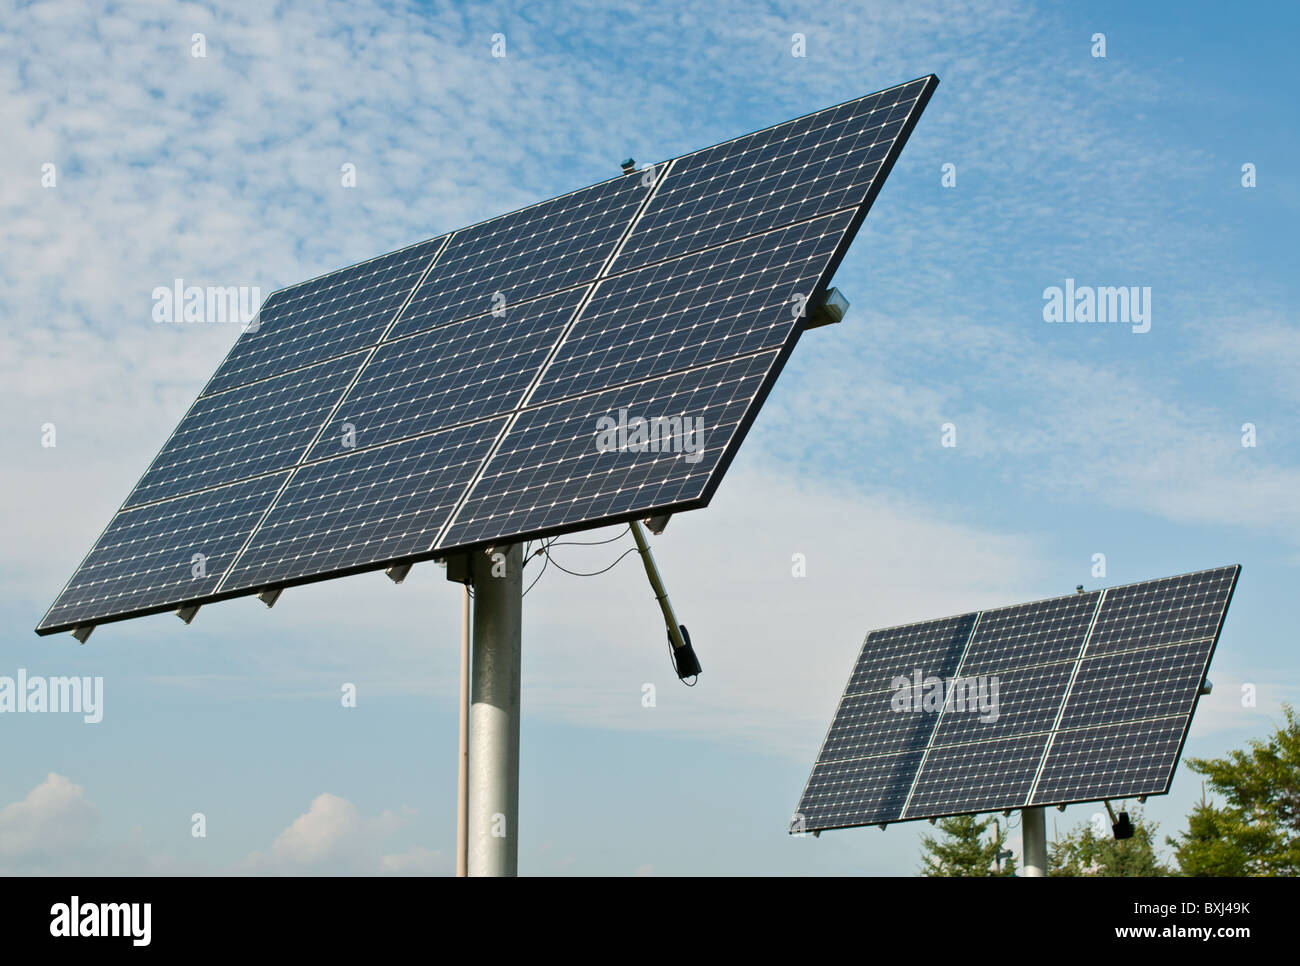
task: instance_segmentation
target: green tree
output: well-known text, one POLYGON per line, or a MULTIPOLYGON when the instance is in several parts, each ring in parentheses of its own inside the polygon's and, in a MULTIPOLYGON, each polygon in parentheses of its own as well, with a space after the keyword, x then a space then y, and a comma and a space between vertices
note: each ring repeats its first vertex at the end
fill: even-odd
POLYGON ((924 835, 923 842, 925 852, 921 874, 927 876, 1014 876, 1014 858, 1007 857, 1001 867, 998 871, 998 854, 1006 849, 1006 831, 993 816, 982 820, 972 814, 939 819, 937 826, 943 836, 924 835), (985 838, 990 825, 994 827, 992 834, 985 838))
MULTIPOLYGON (((1101 835, 1092 823, 1082 823, 1063 838, 1054 840, 1049 847, 1048 867, 1050 876, 1145 877, 1171 875, 1171 870, 1161 863, 1155 849, 1157 824, 1143 816, 1137 808, 1129 811, 1135 834, 1130 839, 1116 840, 1108 827, 1101 835)), ((1126 810, 1121 802, 1120 810, 1126 810)))
POLYGON ((1208 778, 1211 788, 1226 799, 1221 807, 1206 801, 1203 790, 1202 801, 1189 816, 1187 831, 1169 840, 1183 874, 1202 876, 1300 876, 1300 721, 1291 705, 1282 706, 1286 722, 1265 740, 1250 740, 1247 750, 1236 750, 1219 759, 1190 759, 1188 766, 1208 778))

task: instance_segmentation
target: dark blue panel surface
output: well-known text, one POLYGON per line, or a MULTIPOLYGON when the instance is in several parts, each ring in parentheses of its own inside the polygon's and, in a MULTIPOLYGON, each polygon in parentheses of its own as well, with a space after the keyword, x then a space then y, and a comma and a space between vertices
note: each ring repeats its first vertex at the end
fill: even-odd
POLYGON ((1101 595, 1097 591, 987 611, 981 614, 980 623, 963 664, 963 674, 978 674, 1078 658, 1101 595))
POLYGON ((508 433, 439 546, 466 546, 483 540, 512 538, 578 523, 594 524, 611 517, 702 499, 712 472, 776 359, 771 352, 523 411, 508 433), (636 419, 664 421, 654 440, 631 445, 635 433, 629 424, 636 419), (621 414, 630 427, 621 440, 617 431, 603 441, 601 419, 617 425, 621 414), (615 447, 602 452, 602 441, 615 447))
POLYGON ((1033 798, 1033 803, 1046 804, 1074 801, 1091 801, 1145 794, 1161 794, 1168 791, 1188 719, 1182 715, 1156 720, 1061 732, 1055 735, 1033 798))
POLYGON ((936 84, 937 78, 927 77, 678 158, 610 271, 620 272, 870 201, 936 84))
POLYGON ((126 506, 135 506, 278 470, 292 468, 301 459, 362 362, 365 353, 358 353, 198 399, 133 492, 126 506))
POLYGON ((1089 656, 1140 646, 1211 638, 1215 635, 1231 594, 1239 568, 1231 566, 1115 588, 1108 591, 1089 643, 1089 656))
MULTIPOLYGON (((231 572, 205 600, 385 566, 440 550, 593 526, 638 514, 707 505, 800 335, 796 309, 813 310, 938 79, 930 77, 723 145, 622 176, 273 293, 228 355, 129 502, 134 509, 295 468, 289 485, 231 572), (624 410, 648 419, 703 418, 703 456, 677 451, 595 453, 596 420, 624 410), (500 420, 510 434, 491 433, 449 456, 433 435, 500 420), (367 493, 412 503, 412 515, 393 518, 356 494, 360 466, 367 493), (413 479, 435 491, 406 492, 413 479)), ((79 616, 98 623, 134 615, 108 600, 79 616)), ((68 628, 43 622, 42 634, 68 628)))
POLYGON ((920 770, 911 799, 904 813, 903 818, 920 818, 1018 807, 1026 801, 1049 737, 1047 731, 1040 734, 1005 738, 999 740, 931 748, 920 770))
POLYGON ((937 746, 974 741, 990 740, 1052 730, 1076 663, 1069 662, 974 675, 968 675, 964 667, 958 684, 949 688, 951 695, 932 743, 937 746))
POLYGON ((229 580, 221 586, 222 592, 271 586, 291 580, 394 560, 431 550, 438 533, 505 421, 502 417, 301 466, 239 560, 229 580))
POLYGON ((269 296, 258 315, 255 330, 244 332, 203 391, 204 396, 375 345, 443 244, 444 238, 436 238, 278 291, 269 296))
POLYGON ((594 281, 651 189, 640 172, 602 183, 456 232, 389 337, 393 339, 468 317, 488 313, 500 304, 510 308, 535 297, 594 281))
POLYGON ((1178 714, 1190 714, 1208 662, 1210 647, 1202 641, 1111 654, 1083 660, 1059 727, 1065 729, 1178 714))
POLYGON ((507 412, 516 408, 588 288, 578 288, 510 308, 503 315, 471 318, 380 346, 308 458, 315 460, 340 453, 345 443, 364 448, 507 412))
POLYGON ((938 719, 938 714, 925 711, 923 702, 906 706, 894 701, 896 691, 879 691, 844 696, 821 751, 820 760, 829 761, 926 749, 938 719))
POLYGON ((56 627, 98 620, 110 615, 163 607, 170 608, 212 593, 288 475, 286 471, 118 513, 42 621, 40 627, 56 627))
POLYGON ((978 614, 971 614, 873 631, 867 636, 846 690, 847 694, 891 688, 894 679, 901 674, 913 678, 919 668, 923 676, 932 675, 947 678, 955 673, 976 621, 978 614))
POLYGON ((914 752, 843 761, 817 762, 801 800, 799 812, 791 826, 792 831, 832 828, 895 821, 899 819, 923 753, 914 752))
MULTIPOLYGON (((903 820, 1017 807, 1030 803, 1054 804, 1166 792, 1241 568, 1234 566, 872 632, 866 640, 814 770, 926 744, 928 754, 903 820), (896 674, 914 678, 923 677, 923 696, 942 678, 942 713, 939 699, 923 704, 922 717, 938 719, 932 730, 912 723, 887 702, 896 674), (973 705, 967 699, 972 690, 984 700, 973 705)), ((808 823, 808 829, 888 821, 887 811, 874 807, 854 822, 847 807, 824 825, 808 823)), ((837 793, 848 802, 856 791, 840 786, 837 793)))
POLYGON ((803 322, 801 313, 850 223, 852 213, 841 213, 602 281, 546 372, 530 402, 543 402, 641 380, 783 345, 803 322))

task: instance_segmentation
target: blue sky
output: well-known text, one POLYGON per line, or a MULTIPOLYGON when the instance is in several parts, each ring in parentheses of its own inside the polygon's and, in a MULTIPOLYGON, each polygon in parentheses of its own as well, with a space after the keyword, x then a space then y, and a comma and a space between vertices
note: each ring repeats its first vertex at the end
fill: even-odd
MULTIPOLYGON (((79 4, 0 2, 0 315, 0 410, 13 431, 0 500, 0 673, 103 675, 104 721, 92 726, 71 715, 0 715, 7 766, 0 778, 0 872, 450 872, 454 861, 458 589, 427 564, 398 588, 376 573, 289 591, 271 612, 249 598, 206 608, 189 628, 168 614, 102 628, 81 648, 68 635, 38 640, 31 629, 236 337, 233 326, 155 324, 150 292, 173 283, 280 287, 614 175, 623 157, 654 162, 932 72, 942 81, 834 282, 854 303, 846 322, 804 338, 709 510, 679 516, 654 547, 706 670, 694 691, 675 684, 654 603, 633 560, 596 579, 549 572, 525 602, 521 871, 525 874, 915 873, 923 823, 791 839, 783 833, 863 636, 871 628, 1236 562, 1244 571, 1185 753, 1214 756, 1268 730, 1300 695, 1292 612, 1300 558, 1300 332, 1297 327, 1296 8, 1279 3, 1236 17, 1202 4, 709 4, 377 5, 363 2, 226 10, 195 4, 129 3, 90 18, 79 4), (1043 290, 1065 282, 1151 287, 1152 329, 1045 324, 1043 290), (340 707, 342 683, 357 684, 358 707, 340 707), (190 836, 192 813, 207 816, 207 837, 190 836), (345 163, 357 165, 357 188, 339 186, 345 163), (657 685, 657 707, 641 707, 642 684, 657 685), (1257 707, 1241 707, 1241 684, 1256 685, 1257 707), (791 577, 793 553, 807 555, 807 577, 791 577), (57 426, 57 447, 40 446, 44 423, 57 426), (191 57, 192 34, 205 34, 207 57, 191 57), (956 425, 957 447, 939 445, 945 422, 956 425), (507 57, 490 56, 494 33, 505 34, 507 57), (1106 554, 1106 578, 1091 576, 1093 554, 1106 554), (807 57, 791 56, 793 33, 805 34, 807 57), (1240 445, 1245 422, 1256 424, 1257 446, 1240 445), (56 165, 57 186, 41 187, 44 164, 56 165), (942 165, 956 165, 956 186, 941 186, 942 165)), ((1173 834, 1201 788, 1186 768, 1147 811, 1173 834)), ((566 548, 556 558, 572 569, 598 569, 622 550, 566 548)), ((1089 819, 1096 806, 1074 806, 1052 817, 1064 828, 1089 819)))

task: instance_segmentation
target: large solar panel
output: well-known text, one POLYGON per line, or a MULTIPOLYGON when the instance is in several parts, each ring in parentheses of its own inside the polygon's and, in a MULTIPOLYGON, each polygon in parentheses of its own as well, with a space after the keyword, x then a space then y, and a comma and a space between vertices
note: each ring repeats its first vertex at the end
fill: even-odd
POLYGON ((930 97, 938 78, 929 76, 534 205, 271 294, 37 629, 43 634, 553 533, 707 505, 930 97), (203 579, 191 578, 182 551, 188 546, 216 546, 203 579), (611 419, 633 428, 613 450, 601 443, 600 427, 611 419), (649 446, 636 433, 652 425, 649 446))
POLYGON ((868 635, 800 801, 791 831, 807 831, 1167 792, 1240 570, 1228 567, 872 632, 868 635))

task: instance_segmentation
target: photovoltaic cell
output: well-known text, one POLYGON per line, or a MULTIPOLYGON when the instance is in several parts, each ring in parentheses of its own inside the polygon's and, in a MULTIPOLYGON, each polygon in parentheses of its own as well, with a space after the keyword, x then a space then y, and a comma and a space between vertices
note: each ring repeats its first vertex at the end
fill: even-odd
POLYGON ((798 810, 810 830, 984 811, 1167 792, 1240 568, 1230 567, 873 632, 867 638, 798 810), (923 672, 926 693, 942 679, 936 699, 919 715, 884 689, 899 674, 914 680, 923 672), (853 775, 893 781, 893 787, 863 790, 850 787, 853 775), (808 795, 833 787, 835 799, 812 802, 808 795), (903 770, 904 754, 919 755, 911 772, 903 770), (917 717, 934 720, 933 727, 915 723, 917 717))
POLYGON ((1109 593, 1090 640, 1089 651, 1094 655, 1132 647, 1135 643, 1148 645, 1209 638, 1214 636, 1235 582, 1235 572, 1229 567, 1114 589, 1109 593))
POLYGON ((131 507, 270 472, 290 468, 298 463, 362 363, 363 353, 354 354, 197 399, 128 500, 127 507, 131 507))
POLYGON ((824 744, 820 758, 822 762, 904 752, 911 750, 922 751, 928 745, 938 716, 919 710, 899 714, 891 705, 895 691, 879 691, 869 693, 844 695, 824 744))
POLYGON ((679 158, 612 268, 616 273, 830 212, 869 203, 888 171, 886 160, 937 84, 936 78, 927 77, 679 158))
POLYGON ((946 709, 939 719, 939 726, 932 743, 937 746, 975 741, 984 741, 1021 734, 1049 731, 1053 727, 1075 665, 1071 661, 1006 671, 995 674, 962 677, 967 684, 962 698, 966 706, 946 709))
POLYGON ((257 325, 242 334, 201 395, 209 395, 375 345, 446 239, 437 238, 277 291, 267 298, 255 321, 257 325))
POLYGON ((1100 592, 1091 592, 984 612, 962 665, 964 675, 979 675, 991 670, 1004 671, 1015 668, 1077 658, 1098 605, 1100 592))
POLYGON ((851 220, 851 211, 841 213, 668 262, 601 282, 530 401, 542 402, 691 368, 757 351, 782 347, 801 323, 801 312, 851 220))
POLYGON ((1198 689, 1204 678, 1208 654, 1206 648, 1195 643, 1184 643, 1100 656, 1082 661, 1075 686, 1059 727, 1065 729, 1171 715, 1189 715, 1198 689))
POLYGON ((511 307, 531 298, 594 281, 652 187, 641 174, 635 174, 608 181, 457 232, 388 337, 394 339, 463 318, 490 312, 496 305, 511 307))
POLYGON ((958 814, 1005 807, 1007 803, 1024 802, 1027 798, 1049 737, 1047 732, 1034 735, 1009 737, 996 740, 930 749, 920 770, 912 796, 903 814, 904 818, 925 818, 934 815, 958 814))
POLYGON ((215 590, 241 546, 268 507, 288 473, 278 473, 118 513, 47 614, 42 624, 76 626, 107 611, 166 609, 198 599, 215 590))
POLYGON ((916 752, 840 761, 818 761, 801 798, 800 810, 791 826, 792 832, 896 821, 905 805, 912 778, 916 773, 924 752, 916 752))
POLYGON ((913 676, 916 669, 945 679, 955 673, 978 616, 973 613, 954 617, 873 631, 867 637, 846 690, 848 694, 889 688, 894 678, 901 674, 913 676))
POLYGON ((1185 715, 1154 720, 1057 733, 1033 798, 1034 805, 1165 793, 1168 789, 1188 722, 1185 715))
POLYGON ((455 501, 481 462, 504 421, 501 417, 350 454, 300 467, 220 590, 227 591, 274 586, 289 577, 348 570, 377 558, 394 560, 430 550, 455 501))
POLYGON ((718 364, 698 373, 676 373, 662 378, 525 410, 509 430, 440 545, 461 546, 496 538, 511 539, 581 521, 599 521, 706 498, 711 473, 723 453, 716 440, 728 438, 754 398, 776 355, 770 352, 718 364), (621 419, 661 420, 651 439, 633 443, 634 428, 623 434, 629 445, 621 449, 617 426, 621 419), (611 448, 601 451, 601 421, 614 428, 604 430, 611 448))
POLYGON ((511 411, 520 403, 546 355, 551 351, 589 287, 570 290, 507 309, 501 317, 490 315, 467 319, 380 346, 308 458, 312 460, 340 454, 345 440, 360 449, 511 411))

